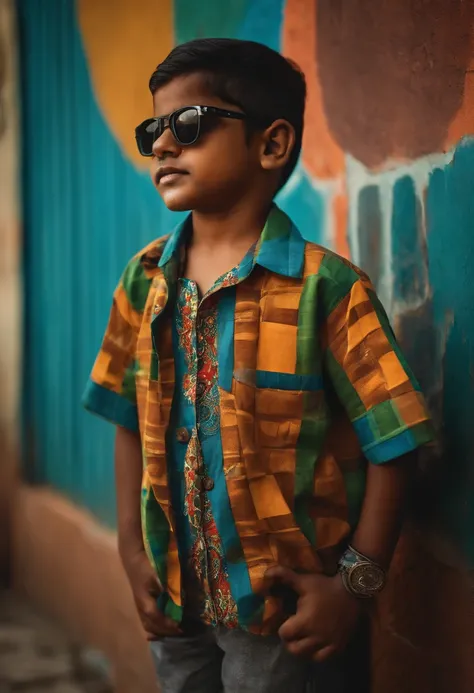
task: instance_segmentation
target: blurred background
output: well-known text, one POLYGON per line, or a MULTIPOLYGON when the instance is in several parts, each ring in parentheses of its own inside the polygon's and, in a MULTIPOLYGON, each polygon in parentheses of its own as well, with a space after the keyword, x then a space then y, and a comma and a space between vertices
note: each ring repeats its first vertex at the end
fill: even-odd
POLYGON ((153 692, 153 675, 115 547, 112 428, 82 411, 79 401, 105 327, 113 290, 128 258, 152 239, 168 232, 179 219, 163 207, 135 150, 134 126, 152 113, 148 77, 175 44, 200 36, 228 36, 262 41, 295 60, 307 74, 308 98, 303 154, 297 170, 278 199, 307 238, 329 246, 361 266, 375 282, 411 364, 421 382, 441 434, 438 454, 420 464, 419 484, 393 566, 390 583, 377 608, 372 649, 373 690, 377 693, 472 693, 474 686, 472 572, 474 565, 474 136, 474 0, 202 0, 0 0, 0 560, 4 584, 58 624, 71 640, 100 653, 119 693, 153 692))

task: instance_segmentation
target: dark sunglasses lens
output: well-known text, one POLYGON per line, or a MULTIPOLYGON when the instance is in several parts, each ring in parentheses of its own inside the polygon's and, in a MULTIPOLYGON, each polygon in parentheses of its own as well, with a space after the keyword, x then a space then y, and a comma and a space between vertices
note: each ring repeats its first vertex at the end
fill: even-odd
POLYGON ((153 145, 156 140, 161 134, 160 122, 156 119, 149 119, 136 128, 136 138, 139 151, 144 156, 151 156, 153 152, 153 145))
POLYGON ((190 108, 177 114, 174 119, 174 124, 173 122, 176 137, 179 142, 184 145, 195 143, 199 133, 199 114, 196 108, 190 108))

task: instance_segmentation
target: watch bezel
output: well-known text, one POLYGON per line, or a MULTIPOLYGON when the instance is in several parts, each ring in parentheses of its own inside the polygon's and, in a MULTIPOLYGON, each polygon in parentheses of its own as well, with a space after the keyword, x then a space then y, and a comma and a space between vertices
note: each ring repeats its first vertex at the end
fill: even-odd
POLYGON ((348 584, 351 590, 355 594, 369 597, 378 594, 383 588, 385 584, 385 573, 382 568, 373 562, 369 561, 361 561, 359 560, 351 566, 346 568, 346 575, 348 584), (357 576, 360 573, 369 571, 377 576, 378 580, 374 581, 374 585, 368 587, 361 585, 357 576))

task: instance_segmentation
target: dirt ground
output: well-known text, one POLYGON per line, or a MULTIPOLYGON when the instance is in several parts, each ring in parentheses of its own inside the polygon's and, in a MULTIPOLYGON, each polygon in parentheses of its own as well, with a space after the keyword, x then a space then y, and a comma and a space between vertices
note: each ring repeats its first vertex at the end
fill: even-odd
POLYGON ((8 591, 0 593, 0 693, 12 693, 16 692, 29 693, 112 693, 113 688, 107 677, 107 665, 99 653, 85 650, 73 642, 56 626, 35 612, 29 604, 8 591))

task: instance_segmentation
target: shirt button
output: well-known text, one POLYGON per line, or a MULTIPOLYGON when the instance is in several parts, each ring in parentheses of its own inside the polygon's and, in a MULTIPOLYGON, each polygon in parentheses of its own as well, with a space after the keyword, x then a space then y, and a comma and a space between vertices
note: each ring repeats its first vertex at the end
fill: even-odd
POLYGON ((184 427, 181 427, 177 429, 176 433, 176 437, 177 441, 181 443, 185 443, 189 442, 190 438, 190 434, 188 429, 184 427))
POLYGON ((209 477, 204 477, 202 481, 202 485, 205 491, 209 491, 213 490, 214 486, 214 481, 209 477))

